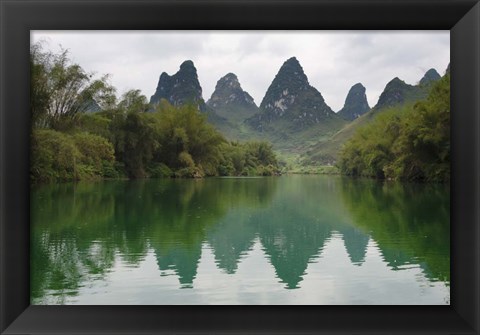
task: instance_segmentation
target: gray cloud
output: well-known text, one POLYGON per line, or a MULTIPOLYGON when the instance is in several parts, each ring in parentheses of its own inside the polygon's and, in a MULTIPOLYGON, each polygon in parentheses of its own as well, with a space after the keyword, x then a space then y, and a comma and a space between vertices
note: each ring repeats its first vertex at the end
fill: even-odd
POLYGON ((321 92, 327 103, 336 111, 342 108, 347 92, 354 83, 361 82, 367 89, 367 96, 371 106, 375 105, 386 84, 396 76, 411 84, 416 84, 429 68, 435 68, 442 75, 450 60, 450 37, 448 31, 353 31, 349 32, 317 31, 283 31, 267 32, 259 31, 249 32, 235 31, 231 32, 155 31, 141 32, 105 31, 36 31, 32 33, 32 42, 45 39, 49 48, 57 52, 59 44, 70 51, 70 57, 85 69, 100 74, 111 73, 111 81, 120 94, 129 89, 138 88, 149 98, 154 92, 161 72, 175 73, 184 60, 191 59, 197 68, 205 100, 210 97, 219 78, 230 72, 237 74, 243 88, 250 93, 258 105, 269 85, 285 60, 293 56, 298 58, 311 84, 321 92))

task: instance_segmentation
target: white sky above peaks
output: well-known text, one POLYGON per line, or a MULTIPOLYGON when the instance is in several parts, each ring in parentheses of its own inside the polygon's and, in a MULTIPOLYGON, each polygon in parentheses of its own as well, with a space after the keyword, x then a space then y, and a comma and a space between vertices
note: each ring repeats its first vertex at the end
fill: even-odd
POLYGON ((188 59, 194 62, 203 91, 203 99, 208 100, 213 92, 217 81, 229 72, 236 74, 243 89, 249 93, 259 105, 267 89, 284 61, 294 56, 298 59, 311 84, 321 92, 327 104, 336 112, 342 108, 350 87, 359 82, 365 86, 368 100, 371 107, 375 105, 386 84, 396 76, 410 84, 417 84, 427 70, 434 67, 442 76, 450 61, 450 31, 232 31, 39 31, 31 31, 31 42, 44 40, 46 48, 56 52, 61 48, 69 50, 70 58, 86 70, 100 75, 110 74, 111 82, 117 89, 119 95, 130 89, 140 89, 148 99, 154 94, 160 74, 166 72, 171 75, 177 72, 181 63, 188 59))

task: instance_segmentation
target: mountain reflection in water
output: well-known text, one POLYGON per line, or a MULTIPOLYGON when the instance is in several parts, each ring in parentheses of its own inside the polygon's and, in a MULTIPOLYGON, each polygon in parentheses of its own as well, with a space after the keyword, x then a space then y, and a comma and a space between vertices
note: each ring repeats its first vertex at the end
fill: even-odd
POLYGON ((153 180, 47 185, 33 188, 31 195, 31 302, 35 304, 448 304, 450 275, 449 188, 443 185, 400 184, 326 176, 285 176, 260 178, 210 178, 202 180, 153 180))

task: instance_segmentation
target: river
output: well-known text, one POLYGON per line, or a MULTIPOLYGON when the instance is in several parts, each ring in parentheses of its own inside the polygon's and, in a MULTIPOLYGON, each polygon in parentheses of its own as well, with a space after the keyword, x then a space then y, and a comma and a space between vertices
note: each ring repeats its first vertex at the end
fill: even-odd
POLYGON ((441 305, 450 304, 450 191, 447 185, 397 183, 319 175, 248 178, 209 178, 198 180, 172 180, 168 179, 59 184, 53 184, 31 187, 31 304, 119 304, 123 305, 192 304, 288 304, 305 305, 424 304, 441 305))

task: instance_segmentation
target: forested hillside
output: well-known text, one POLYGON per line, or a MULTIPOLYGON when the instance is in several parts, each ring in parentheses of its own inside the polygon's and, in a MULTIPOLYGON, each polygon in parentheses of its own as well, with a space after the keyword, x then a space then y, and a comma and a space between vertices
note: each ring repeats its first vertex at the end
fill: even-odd
POLYGON ((360 128, 346 144, 341 152, 339 166, 343 173, 356 176, 367 176, 392 179, 423 181, 448 181, 450 177, 450 76, 448 72, 444 77, 433 85, 427 98, 414 104, 394 108, 378 116, 368 125, 360 128))

